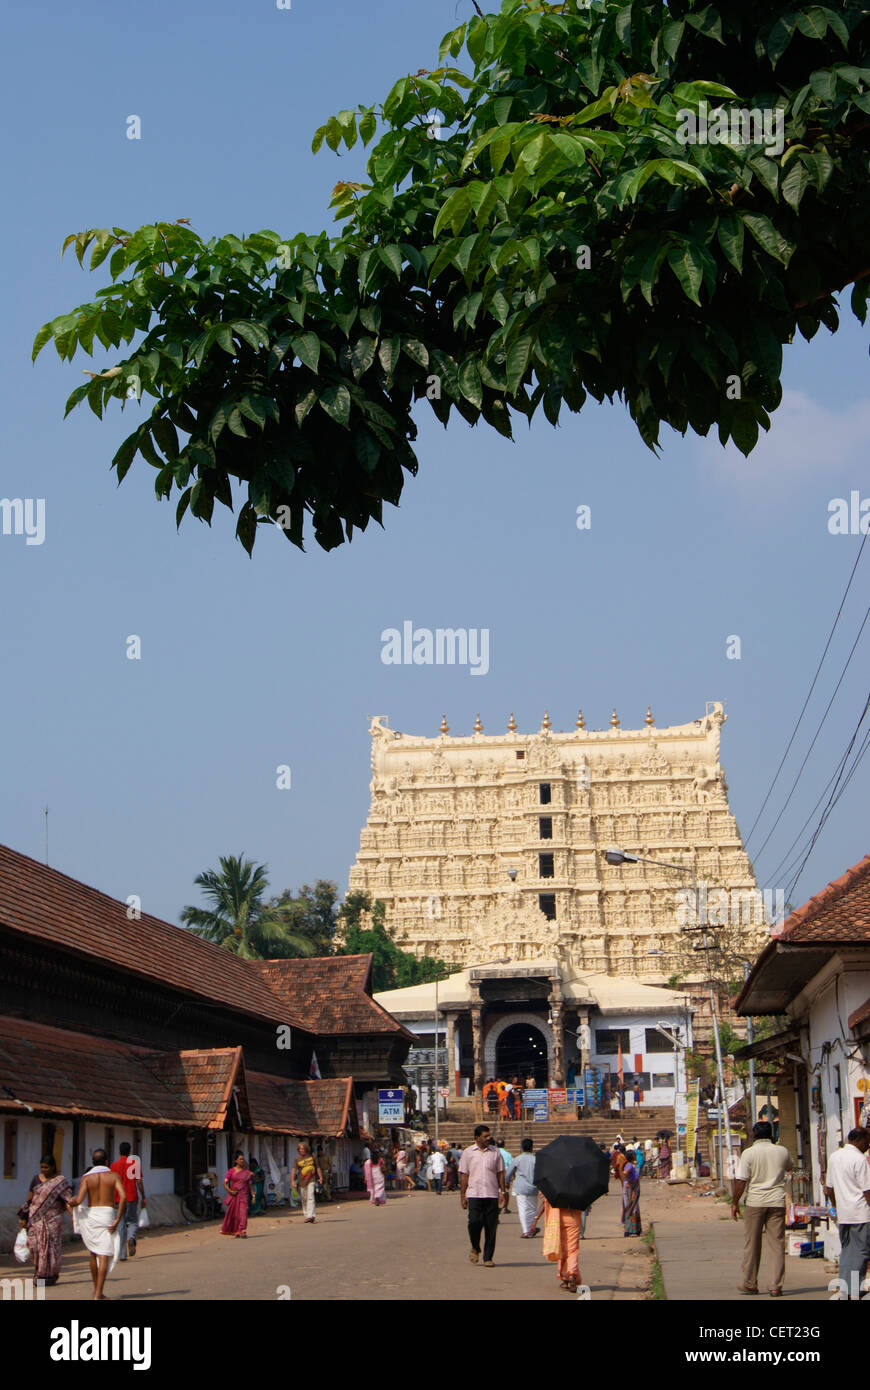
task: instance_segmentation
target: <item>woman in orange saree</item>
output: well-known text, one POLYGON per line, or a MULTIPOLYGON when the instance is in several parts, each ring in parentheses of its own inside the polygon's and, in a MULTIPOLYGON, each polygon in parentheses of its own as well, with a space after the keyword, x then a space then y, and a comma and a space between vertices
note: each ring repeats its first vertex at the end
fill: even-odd
POLYGON ((536 1218, 536 1223, 543 1214, 545 1222, 543 1246, 543 1253, 546 1259, 558 1263, 557 1271, 560 1287, 575 1294, 581 1278, 579 1267, 579 1243, 584 1215, 582 1211, 553 1206, 543 1197, 536 1218))
POLYGON ((246 1232, 249 1203, 254 1197, 253 1174, 245 1165, 244 1155, 239 1151, 234 1157, 234 1165, 227 1173, 224 1180, 224 1186, 228 1194, 226 1200, 226 1213, 221 1228, 221 1234, 245 1238, 246 1232))

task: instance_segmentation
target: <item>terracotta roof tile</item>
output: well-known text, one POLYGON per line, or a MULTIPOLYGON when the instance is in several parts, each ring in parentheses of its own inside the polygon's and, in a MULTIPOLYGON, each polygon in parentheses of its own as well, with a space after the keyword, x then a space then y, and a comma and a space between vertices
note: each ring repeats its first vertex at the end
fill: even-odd
POLYGON ((384 1034, 413 1037, 395 1018, 373 1000, 370 994, 371 955, 361 955, 253 962, 254 966, 274 996, 302 1014, 310 1031, 323 1035, 347 1033, 384 1034))
POLYGON ((345 1132, 356 1133, 356 1114, 350 1077, 316 1081, 285 1080, 270 1074, 248 1071, 247 1076, 248 1092, 255 1129, 259 1131, 323 1137, 337 1137, 345 1132))
POLYGON ((863 1024, 870 1024, 870 997, 863 1005, 858 1008, 854 1013, 849 1016, 848 1023, 850 1029, 855 1033, 863 1024))
POLYGON ((240 1048, 160 1054, 109 1040, 9 1017, 1 1017, 0 1028, 0 1109, 27 1114, 23 1101, 37 1112, 88 1116, 148 1125, 223 1127, 229 1087, 240 1064, 240 1048), (198 1078, 194 1093, 188 1079, 198 1078))
POLYGON ((776 939, 791 944, 830 944, 870 943, 870 853, 857 864, 848 870, 788 917, 776 939))
POLYGON ((270 991, 262 975, 243 959, 178 927, 145 914, 137 921, 128 921, 126 905, 70 877, 0 845, 0 927, 40 939, 79 956, 96 958, 133 974, 155 980, 186 993, 224 1003, 233 1010, 292 1025, 305 1032, 311 1031, 286 990, 278 1001, 270 991))

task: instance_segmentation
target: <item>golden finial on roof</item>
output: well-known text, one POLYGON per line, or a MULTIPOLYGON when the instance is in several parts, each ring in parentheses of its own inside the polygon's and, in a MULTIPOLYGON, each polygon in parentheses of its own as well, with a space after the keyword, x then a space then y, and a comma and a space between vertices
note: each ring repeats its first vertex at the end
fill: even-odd
POLYGON ((513 712, 511 712, 510 717, 508 724, 508 732, 513 733, 517 731, 517 726, 513 712))
POLYGON ((651 707, 648 706, 645 718, 645 722, 646 726, 651 727, 656 723, 652 714, 651 707))
POLYGON ((620 721, 615 708, 614 708, 610 719, 610 723, 611 727, 616 728, 620 728, 620 721))
POLYGON ((544 717, 542 723, 542 729, 548 731, 552 728, 551 722, 549 716, 548 710, 545 709, 544 717))
POLYGON ((576 723, 576 728, 583 731, 586 727, 586 723, 583 715, 582 708, 579 708, 576 723))
POLYGON ((446 715, 443 713, 440 725, 440 733, 445 735, 449 733, 449 727, 446 720, 446 715))
POLYGON ((481 722, 480 716, 478 711, 474 725, 474 733, 479 734, 483 732, 483 726, 481 722))

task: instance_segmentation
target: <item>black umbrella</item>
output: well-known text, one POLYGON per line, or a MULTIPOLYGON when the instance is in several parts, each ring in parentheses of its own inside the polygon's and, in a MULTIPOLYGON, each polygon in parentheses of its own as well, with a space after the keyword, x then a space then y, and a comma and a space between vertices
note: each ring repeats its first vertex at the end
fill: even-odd
POLYGON ((656 1138, 659 1139, 665 1139, 669 1140, 673 1133, 670 1129, 661 1129, 657 1131, 656 1138))
POLYGON ((534 1183, 553 1206, 585 1211, 598 1198, 607 1193, 610 1173, 609 1159, 590 1136, 562 1136, 558 1137, 539 1151, 535 1160, 534 1183))

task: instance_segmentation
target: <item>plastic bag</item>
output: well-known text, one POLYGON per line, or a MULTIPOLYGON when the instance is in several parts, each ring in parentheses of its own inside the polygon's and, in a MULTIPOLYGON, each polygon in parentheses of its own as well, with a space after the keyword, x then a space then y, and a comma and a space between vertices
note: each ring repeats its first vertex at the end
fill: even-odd
POLYGON ((138 1231, 150 1228, 150 1220, 148 1214, 147 1207, 143 1206, 138 1213, 137 1224, 138 1231))
POLYGON ((13 1247, 13 1253, 17 1261, 22 1264, 27 1263, 30 1259, 30 1254, 27 1239, 27 1231, 22 1226, 17 1233, 13 1247))

